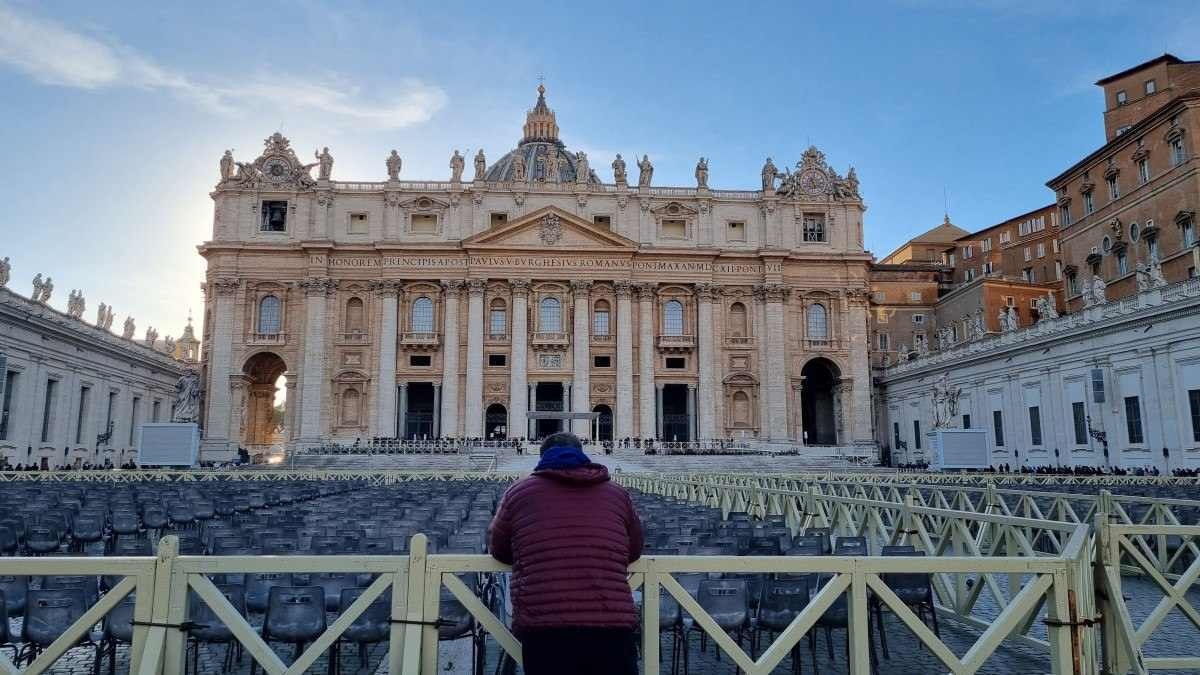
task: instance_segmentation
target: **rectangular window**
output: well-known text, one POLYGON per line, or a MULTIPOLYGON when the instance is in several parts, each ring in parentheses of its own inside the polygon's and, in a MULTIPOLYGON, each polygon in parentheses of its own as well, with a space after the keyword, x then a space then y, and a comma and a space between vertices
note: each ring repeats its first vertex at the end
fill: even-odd
POLYGON ((1040 410, 1039 406, 1030 406, 1028 410, 1030 429, 1031 446, 1042 446, 1042 431, 1040 417, 1040 410))
POLYGON ((600 309, 593 312, 593 334, 599 336, 606 336, 610 335, 610 312, 606 309, 600 309))
POLYGON ((2 406, 0 409, 0 440, 8 440, 8 428, 13 415, 13 394, 16 384, 18 373, 14 371, 7 371, 6 373, 3 393, 2 406))
POLYGON ((923 325, 925 317, 924 314, 912 314, 912 323, 915 325, 923 325))
POLYGON ((893 422, 894 446, 898 449, 902 444, 900 429, 900 426, 898 422, 893 422))
POLYGON ((1067 281, 1068 293, 1071 295, 1078 295, 1080 292, 1078 278, 1075 274, 1068 275, 1067 281))
POLYGON ((668 369, 686 369, 686 357, 665 357, 665 367, 668 369))
POLYGON ((287 228, 287 221, 288 201, 262 201, 260 231, 267 232, 286 232, 287 228))
POLYGON ((996 409, 993 413, 993 428, 996 447, 1001 447, 1005 446, 1004 437, 1003 418, 1002 411, 996 409))
POLYGON ((1115 99, 1117 106, 1124 106, 1127 102, 1127 94, 1125 90, 1121 90, 1116 92, 1115 99))
POLYGON ((1038 258, 1042 258, 1046 256, 1045 246, 1045 242, 1039 242, 1036 246, 1036 255, 1038 258))
POLYGON ((1184 248, 1189 248, 1196 244, 1196 238, 1194 222, 1190 219, 1186 219, 1181 226, 1181 236, 1184 248))
POLYGON ((1034 271, 1032 267, 1028 267, 1022 269, 1022 277, 1025 282, 1034 282, 1034 271))
POLYGON ((1114 201, 1120 198, 1120 191, 1117 176, 1111 176, 1106 179, 1110 200, 1114 201))
POLYGON ((1060 221, 1064 227, 1071 225, 1071 215, 1069 205, 1064 205, 1059 207, 1059 211, 1060 221))
POLYGON ((82 386, 80 390, 79 403, 79 409, 77 413, 77 423, 76 428, 75 443, 79 444, 83 443, 83 430, 88 420, 88 409, 90 401, 90 387, 82 386))
POLYGON ((826 242, 826 237, 825 219, 823 214, 804 214, 803 219, 803 242, 826 242))
POLYGON ((409 362, 411 367, 426 367, 431 366, 431 355, 410 355, 409 362))
POLYGON ((910 301, 915 302, 921 302, 922 297, 920 292, 910 292, 910 301))
POLYGON ((1093 195, 1091 191, 1090 191, 1083 194, 1084 210, 1085 215, 1088 215, 1094 212, 1094 204, 1093 195))
POLYGON ((889 338, 889 334, 885 333, 878 333, 877 338, 878 350, 883 351, 887 351, 890 349, 889 338))
POLYGON ((1144 82, 1144 93, 1148 95, 1156 93, 1156 79, 1149 79, 1144 82))
POLYGON ((1171 151, 1172 165, 1176 166, 1183 163, 1186 159, 1184 149, 1182 137, 1177 137, 1169 140, 1171 151))
POLYGON ((58 381, 53 379, 48 379, 47 382, 44 400, 42 424, 40 437, 40 441, 44 443, 50 441, 50 433, 51 425, 54 419, 53 410, 56 403, 56 392, 58 385, 58 381))
POLYGON ((155 400, 152 405, 152 415, 151 419, 152 423, 158 423, 160 420, 161 405, 161 401, 155 400))
POLYGON ((971 418, 970 414, 963 414, 962 419, 963 429, 971 429, 971 418))
POLYGON ((1148 256, 1151 260, 1159 260, 1159 251, 1157 237, 1147 237, 1145 241, 1146 241, 1148 256))
POLYGON ((914 448, 918 450, 922 448, 922 444, 920 424, 920 420, 913 420, 914 448))
POLYGON ((1105 402, 1105 386, 1103 374, 1103 369, 1096 368, 1091 370, 1091 375, 1093 395, 1093 400, 1096 404, 1105 402))
POLYGON ((746 235, 746 223, 738 221, 728 223, 727 236, 727 240, 733 242, 744 242, 747 240, 746 235))
POLYGON ((368 234, 368 215, 364 213, 351 213, 349 217, 347 233, 351 235, 364 235, 368 234))
POLYGON ((1001 245, 1003 245, 1011 242, 1011 232, 1006 230, 999 233, 999 241, 1001 245))
POLYGON ((506 325, 507 313, 506 308, 497 307, 490 310, 489 325, 489 331, 490 335, 503 337, 506 333, 507 329, 506 325))
POLYGON ((1142 159, 1138 161, 1137 169, 1138 167, 1139 184, 1146 184, 1150 179, 1149 164, 1147 159, 1142 159))
POLYGON ((989 261, 984 263, 982 267, 982 272, 984 275, 988 275, 992 274, 994 270, 993 262, 989 261))
POLYGON ((1128 265, 1127 256, 1124 251, 1116 253, 1117 274, 1120 276, 1124 275, 1128 273, 1128 265))
POLYGON ((1060 253, 1060 242, 1056 239, 1051 240, 1052 244, 1052 251, 1056 254, 1060 253))
POLYGON ((132 402, 132 407, 130 419, 130 423, 129 440, 128 445, 132 448, 135 444, 136 433, 139 423, 140 405, 141 401, 140 397, 133 397, 132 402))
POLYGON ((436 234, 438 230, 438 216, 435 214, 412 214, 410 222, 410 228, 411 232, 419 234, 436 234))
POLYGON ((1188 390, 1188 395, 1192 430, 1193 442, 1200 443, 1200 389, 1188 390))
POLYGON ((990 238, 986 238, 980 242, 981 251, 985 253, 990 252, 992 247, 990 238))
POLYGON ((687 237, 686 221, 681 219, 665 219, 661 221, 661 236, 665 238, 673 238, 682 239, 687 237))
POLYGON ((1135 396, 1124 397, 1124 403, 1128 441, 1131 444, 1140 444, 1144 443, 1139 397, 1135 396))
POLYGON ((605 230, 611 230, 611 216, 607 215, 595 215, 593 218, 593 224, 605 230))
POLYGON ((593 357, 593 368, 611 368, 611 355, 597 355, 593 357))
POLYGON ((965 259, 969 259, 973 258, 973 247, 969 245, 963 247, 962 252, 962 257, 965 259))
POLYGON ((490 227, 496 227, 501 226, 507 223, 507 212, 492 212, 490 215, 490 227))
POLYGON ((1072 403, 1072 410, 1074 433, 1074 441, 1076 446, 1086 446, 1088 442, 1088 434, 1086 416, 1086 411, 1084 402, 1078 401, 1072 403))
POLYGON ((506 354, 488 354, 488 367, 505 367, 507 362, 506 354))

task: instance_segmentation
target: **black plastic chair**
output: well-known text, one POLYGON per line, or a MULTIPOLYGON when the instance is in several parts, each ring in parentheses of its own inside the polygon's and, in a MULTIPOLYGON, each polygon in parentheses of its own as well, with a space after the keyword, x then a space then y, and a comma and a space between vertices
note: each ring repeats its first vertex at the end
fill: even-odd
MULTIPOLYGON (((359 671, 368 667, 367 653, 368 647, 388 640, 390 636, 390 598, 388 593, 383 593, 372 602, 347 628, 335 644, 331 656, 331 672, 335 674, 341 672, 341 645, 343 641, 356 644, 358 648, 359 671)), ((341 590, 339 600, 340 611, 345 612, 364 592, 365 588, 348 588, 341 590)))
POLYGON ((28 577, 22 576, 0 576, 0 593, 4 593, 5 603, 5 610, 8 616, 13 617, 24 615, 27 604, 28 588, 29 584, 28 577))
POLYGON ((262 613, 268 610, 270 592, 275 587, 287 587, 292 586, 293 580, 291 574, 272 573, 248 573, 244 575, 245 593, 245 604, 248 611, 254 613, 262 613))
MULTIPOLYGON (((17 659, 26 658, 31 663, 41 651, 48 647, 85 613, 86 607, 83 588, 58 588, 52 589, 29 590, 25 617, 22 623, 22 641, 24 645, 17 659)), ((90 636, 85 633, 77 646, 91 643, 90 636)))
MULTIPOLYGON (((758 611, 753 640, 753 657, 757 658, 761 644, 761 637, 764 630, 777 635, 783 632, 791 623, 809 604, 816 580, 815 575, 796 575, 769 579, 765 584, 758 611)), ((798 641, 791 651, 792 665, 792 673, 798 675, 801 671, 800 644, 798 641)), ((815 631, 810 630, 807 635, 815 669, 815 631)))
POLYGON ((136 600, 132 593, 120 601, 105 617, 102 623, 101 641, 96 644, 93 672, 98 674, 103 664, 103 658, 107 654, 109 661, 109 675, 115 674, 116 650, 118 644, 132 645, 134 613, 136 600))
MULTIPOLYGON (((222 665, 223 671, 228 672, 232 667, 235 647, 240 658, 241 650, 233 635, 231 629, 218 618, 214 610, 193 592, 189 597, 188 608, 188 620, 191 625, 188 630, 189 643, 188 648, 192 650, 192 673, 199 673, 199 657, 201 646, 208 644, 226 644, 226 652, 222 665)), ((217 585, 218 589, 242 617, 246 617, 245 592, 244 585, 217 585)))
MULTIPOLYGON (((312 586, 275 586, 270 589, 267 608, 261 631, 264 642, 281 642, 293 645, 293 659, 298 658, 307 643, 319 637, 327 628, 324 593, 320 587, 312 586)), ((251 662, 251 675, 257 671, 257 662, 251 662)))
MULTIPOLYGON (((915 610, 919 619, 924 623, 931 624, 934 633, 940 637, 940 632, 932 585, 931 575, 927 573, 882 573, 880 578, 897 596, 904 603, 915 610), (928 621, 925 615, 927 609, 929 614, 928 621)), ((873 595, 871 604, 880 637, 881 647, 885 658, 890 658, 884 621, 884 603, 873 595)), ((880 552, 885 556, 907 556, 924 557, 926 552, 918 552, 911 546, 887 546, 880 552)))
POLYGON ((28 528, 26 532, 26 548, 32 556, 50 555, 58 552, 62 541, 61 531, 51 526, 43 525, 35 525, 28 528))
POLYGON ((19 653, 19 647, 13 642, 10 625, 6 597, 4 592, 0 589, 0 649, 7 648, 12 650, 13 654, 13 659, 16 660, 19 653))

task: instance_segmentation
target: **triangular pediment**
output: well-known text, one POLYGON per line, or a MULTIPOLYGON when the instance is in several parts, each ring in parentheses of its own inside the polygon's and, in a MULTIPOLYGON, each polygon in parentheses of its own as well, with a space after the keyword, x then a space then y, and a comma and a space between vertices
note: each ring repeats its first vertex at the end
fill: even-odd
POLYGON ((617 250, 633 251, 637 249, 637 243, 556 207, 547 206, 520 217, 502 226, 472 235, 462 241, 463 248, 490 249, 525 249, 574 251, 617 250))

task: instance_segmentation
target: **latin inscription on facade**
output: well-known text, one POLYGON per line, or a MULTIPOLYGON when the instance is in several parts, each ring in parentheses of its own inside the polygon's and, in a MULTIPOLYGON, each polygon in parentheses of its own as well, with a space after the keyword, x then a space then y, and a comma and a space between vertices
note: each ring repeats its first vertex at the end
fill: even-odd
POLYGON ((781 271, 782 267, 779 263, 715 263, 708 261, 631 260, 624 258, 584 257, 504 256, 482 255, 463 257, 412 256, 348 257, 328 257, 323 254, 311 254, 308 263, 338 269, 371 268, 402 269, 438 269, 505 268, 604 270, 622 271, 739 274, 758 274, 781 271))

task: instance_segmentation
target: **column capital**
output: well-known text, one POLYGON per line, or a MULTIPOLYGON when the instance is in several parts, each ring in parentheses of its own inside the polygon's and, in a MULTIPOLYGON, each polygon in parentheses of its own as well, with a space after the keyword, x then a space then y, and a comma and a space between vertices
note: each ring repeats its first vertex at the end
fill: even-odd
POLYGON ((466 282, 469 295, 474 296, 482 296, 486 289, 487 283, 487 279, 471 279, 466 282))
POLYGON ((450 279, 448 280, 442 280, 440 284, 443 290, 447 296, 457 298, 467 283, 463 280, 459 279, 450 279))
POLYGON ((653 282, 640 282, 633 285, 638 294, 639 300, 644 301, 652 301, 655 295, 657 284, 653 282))
POLYGON ((309 277, 300 281, 299 284, 305 295, 310 297, 331 295, 337 290, 337 282, 331 278, 323 277, 309 277))
POLYGON ((370 289, 381 297, 396 297, 400 294, 402 286, 402 282, 395 280, 373 280, 370 284, 370 289))
POLYGON ((786 301, 791 292, 790 288, 782 284, 768 283, 770 284, 759 284, 755 285, 754 290, 755 297, 766 302, 782 302, 786 301))
POLYGON ((217 296, 232 296, 239 288, 241 284, 241 279, 230 277, 219 277, 212 280, 213 290, 217 296))
POLYGON ((593 282, 589 280, 574 280, 570 282, 570 287, 574 297, 577 299, 586 299, 590 292, 593 282))
POLYGON ((531 290, 531 281, 528 279, 510 279, 510 286, 511 292, 514 297, 521 296, 527 297, 531 290))
POLYGON ((618 280, 614 282, 614 289, 615 293, 618 298, 628 298, 632 296, 635 286, 633 283, 627 280, 618 280))
POLYGON ((719 292, 718 287, 714 284, 707 282, 701 282, 694 284, 695 293, 700 300, 710 302, 716 300, 719 292))

